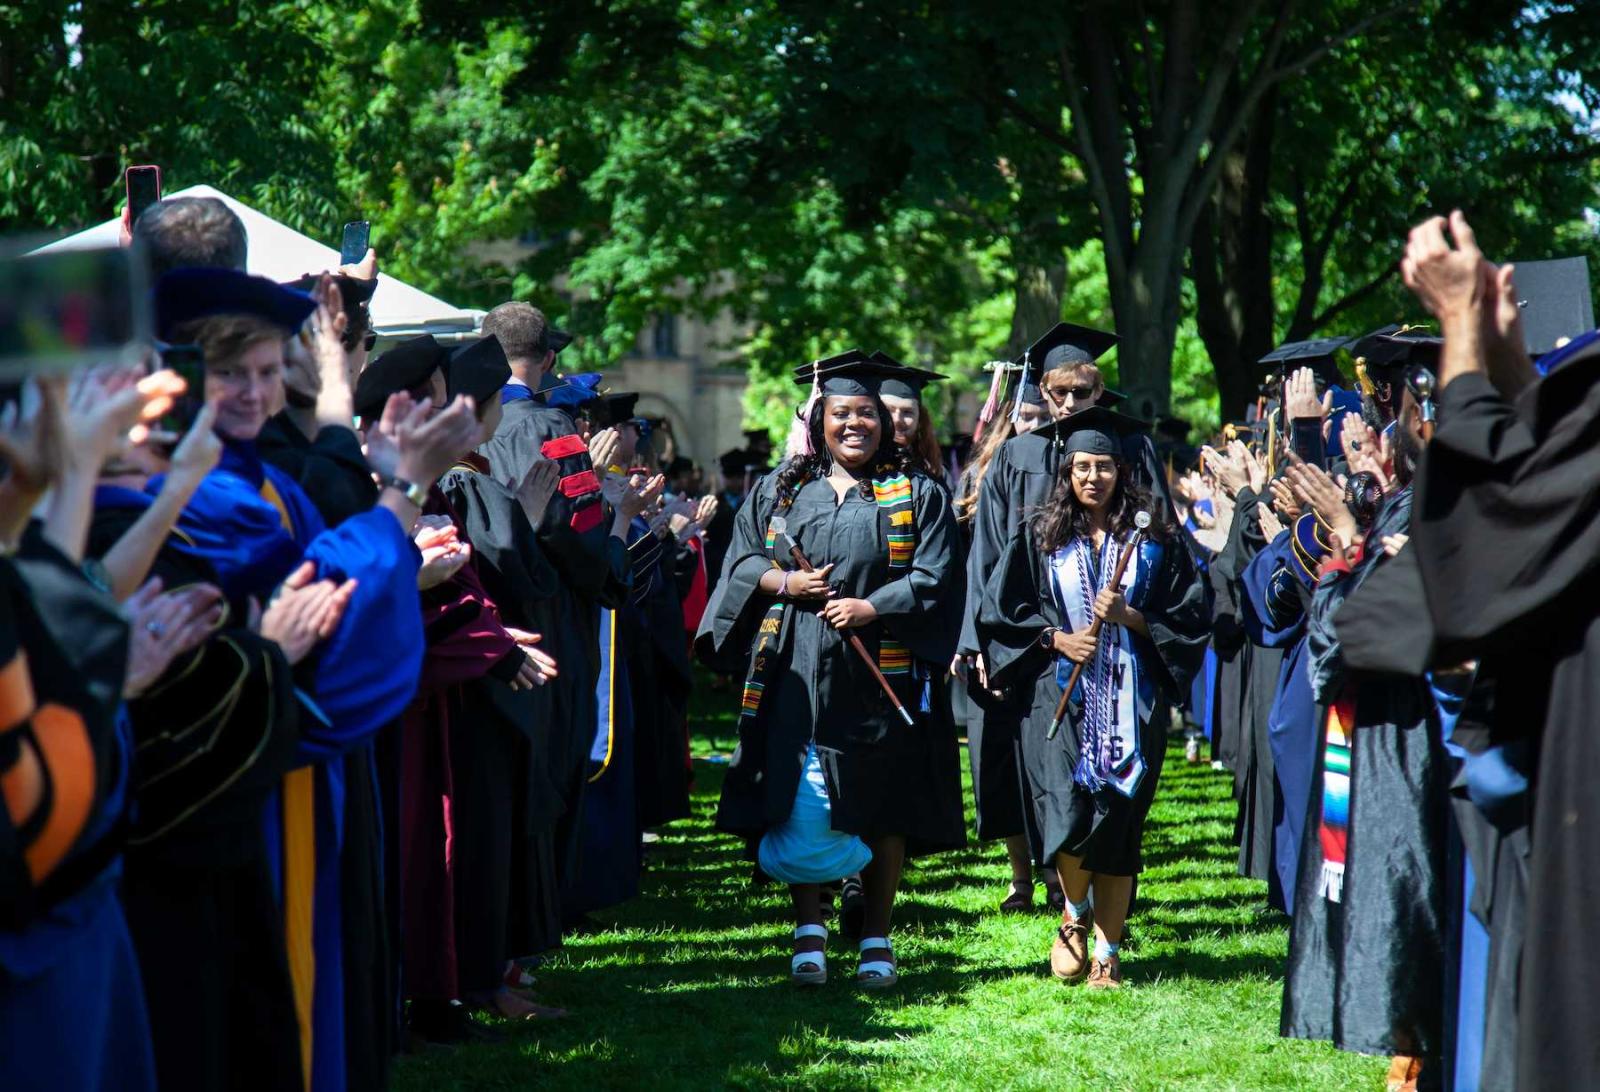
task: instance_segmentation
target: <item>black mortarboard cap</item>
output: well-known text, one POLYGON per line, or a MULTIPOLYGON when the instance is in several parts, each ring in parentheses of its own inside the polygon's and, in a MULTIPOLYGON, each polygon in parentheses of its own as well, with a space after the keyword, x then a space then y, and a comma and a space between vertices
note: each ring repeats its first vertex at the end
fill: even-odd
POLYGON ((489 334, 474 343, 457 348, 451 353, 445 366, 448 397, 453 400, 459 395, 467 395, 480 405, 497 396, 500 390, 512 376, 506 355, 497 337, 489 334))
POLYGON ((191 320, 225 314, 242 314, 257 317, 283 329, 286 337, 294 333, 316 309, 316 302, 307 294, 278 284, 272 280, 233 269, 191 267, 172 270, 161 277, 155 289, 156 333, 161 340, 171 342, 174 328, 191 320))
POLYGON ((1163 416, 1155 423, 1155 431, 1166 440, 1178 443, 1186 442, 1191 429, 1189 422, 1181 418, 1173 416, 1163 416))
POLYGON ((1042 390, 1038 384, 1029 382, 1019 387, 1017 395, 1017 403, 1022 404, 1044 407, 1046 403, 1042 390))
POLYGON ((1522 309, 1521 321, 1526 347, 1531 355, 1541 355, 1555 349, 1562 341, 1594 329, 1593 298, 1587 259, 1580 257, 1515 263, 1513 278, 1519 304, 1522 309))
MULTIPOLYGON (((377 286, 377 279, 366 280, 339 273, 330 274, 338 288, 344 309, 349 312, 369 303, 377 286)), ((314 292, 322 275, 306 273, 295 281, 289 282, 284 286, 309 294, 314 292)))
POLYGON ((903 378, 908 369, 902 366, 874 360, 856 348, 801 366, 795 370, 794 380, 797 384, 810 385, 814 375, 819 382, 821 393, 828 395, 877 395, 884 378, 903 378))
POLYGON ((554 353, 559 353, 573 341, 574 334, 547 324, 545 331, 545 338, 548 349, 554 353))
POLYGON ((1267 376, 1282 373, 1290 373, 1301 368, 1309 367, 1326 383, 1341 384, 1345 381, 1338 367, 1335 354, 1350 344, 1352 338, 1341 336, 1322 338, 1284 343, 1261 358, 1259 362, 1267 376))
POLYGON ((390 395, 426 386, 433 374, 446 360, 447 350, 430 335, 421 335, 401 342, 369 362, 360 374, 353 397, 353 407, 360 418, 371 420, 380 416, 390 395))
POLYGON ((741 478, 749 468, 756 464, 756 460, 745 449, 735 449, 724 453, 719 458, 719 467, 724 479, 741 478))
POLYGON ((1149 429, 1148 423, 1103 407, 1095 405, 1046 424, 1035 430, 1034 435, 1061 442, 1066 453, 1080 452, 1120 456, 1124 454, 1124 437, 1149 429))
POLYGON ((1082 364, 1091 364, 1119 342, 1116 334, 1066 322, 1060 322, 1028 347, 1021 360, 1026 364, 1025 378, 1036 379, 1052 369, 1082 364))
POLYGON ((1114 409, 1119 405, 1126 401, 1126 395, 1119 391, 1114 390, 1105 386, 1095 404, 1108 409, 1114 409))
POLYGON ((1390 324, 1358 339, 1349 347, 1358 364, 1370 375, 1387 380, 1401 377, 1405 370, 1416 365, 1436 367, 1443 342, 1440 337, 1430 334, 1424 327, 1390 324))
POLYGON ((904 374, 897 376, 887 376, 880 381, 879 393, 896 397, 919 400, 923 389, 927 383, 938 381, 947 378, 943 374, 904 365, 880 350, 872 352, 869 359, 875 362, 900 368, 904 374))
POLYGON ((599 397, 606 409, 607 423, 613 427, 635 418, 635 408, 640 395, 636 392, 609 392, 599 397))

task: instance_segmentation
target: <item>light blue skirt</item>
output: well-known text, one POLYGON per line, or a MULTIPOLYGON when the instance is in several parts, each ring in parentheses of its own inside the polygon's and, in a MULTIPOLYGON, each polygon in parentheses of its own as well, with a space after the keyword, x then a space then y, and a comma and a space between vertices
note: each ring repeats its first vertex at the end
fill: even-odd
POLYGON ((791 813, 785 822, 767 831, 759 843, 758 860, 763 872, 779 881, 794 884, 824 883, 839 880, 861 871, 871 860, 871 850, 859 837, 831 829, 831 808, 819 759, 813 744, 808 750, 791 813))

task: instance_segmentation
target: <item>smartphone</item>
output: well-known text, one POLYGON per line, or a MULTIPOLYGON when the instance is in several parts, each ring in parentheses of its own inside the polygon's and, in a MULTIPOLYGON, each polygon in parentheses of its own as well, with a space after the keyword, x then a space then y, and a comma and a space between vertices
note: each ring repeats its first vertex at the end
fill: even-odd
POLYGON ((129 166, 125 173, 125 185, 130 225, 136 222, 142 213, 152 205, 161 200, 161 167, 154 165, 129 166))
POLYGON ((344 225, 339 264, 343 266, 358 264, 365 258, 369 245, 370 222, 363 220, 349 221, 344 225))
POLYGON ((199 345, 164 345, 159 350, 160 367, 175 372, 185 380, 187 390, 174 400, 171 409, 159 418, 154 431, 180 438, 189 431, 205 402, 205 372, 203 351, 199 345))
POLYGON ((114 247, 47 250, 25 253, 0 247, 0 382, 98 364, 142 364, 149 347, 150 308, 140 250, 114 247))

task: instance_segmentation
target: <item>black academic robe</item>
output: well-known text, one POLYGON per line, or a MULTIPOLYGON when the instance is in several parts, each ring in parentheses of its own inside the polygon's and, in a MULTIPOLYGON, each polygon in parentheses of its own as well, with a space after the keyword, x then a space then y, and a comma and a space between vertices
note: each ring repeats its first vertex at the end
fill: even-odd
MULTIPOLYGON (((1029 433, 1006 441, 990 460, 968 530, 967 579, 960 643, 963 653, 978 653, 980 646, 976 625, 985 585, 1009 542, 1018 535, 1021 527, 1048 499, 1055 486, 1061 457, 1059 445, 1029 433)), ((980 839, 991 840, 1027 835, 1035 858, 1042 852, 1030 800, 1035 795, 1027 779, 1020 743, 1031 696, 1026 687, 984 689, 975 670, 969 670, 967 694, 973 710, 967 721, 968 745, 980 839)))
MULTIPOLYGON (((577 805, 577 786, 561 774, 574 762, 572 733, 557 729, 551 686, 516 692, 493 673, 464 682, 454 691, 448 743, 451 769, 451 867, 454 895, 457 973, 462 994, 480 999, 500 985, 506 960, 545 951, 559 943, 559 884, 555 869, 554 838, 558 819, 577 805)), ((558 581, 516 496, 487 474, 484 460, 473 456, 444 475, 438 484, 462 537, 472 544, 474 569, 505 625, 547 635, 559 625, 553 611, 558 581)))
MULTIPOLYGON (((294 764, 298 712, 294 674, 279 649, 230 616, 221 629, 126 706, 135 739, 133 793, 137 808, 124 859, 122 898, 141 969, 158 1077, 162 1089, 217 1090, 233 1087, 242 1068, 251 1070, 254 1088, 292 1090, 302 1088, 296 1018, 277 902, 262 834, 261 814, 282 777, 294 764)), ((181 535, 173 535, 159 552, 152 570, 168 590, 217 580, 208 562, 185 551, 181 535)), ((114 504, 97 507, 90 529, 87 556, 102 557, 135 522, 144 507, 114 504)), ((109 501, 121 491, 101 491, 109 501)))
MULTIPOLYGON (((346 790, 341 853, 342 951, 345 968, 345 1025, 347 1078, 352 1088, 386 1084, 389 1060, 398 1044, 395 997, 398 986, 398 958, 392 945, 399 929, 396 869, 387 866, 393 857, 393 839, 382 814, 385 788, 380 779, 379 742, 353 750, 343 759, 346 790)), ((255 442, 263 460, 294 478, 329 528, 375 507, 380 492, 353 428, 334 425, 320 427, 314 440, 308 439, 284 410, 268 420, 255 442)), ((399 730, 396 722, 380 734, 389 737, 399 730)))
POLYGON ((646 534, 629 549, 633 562, 633 587, 630 606, 618 612, 617 622, 624 649, 634 725, 634 784, 636 824, 643 830, 690 815, 689 774, 687 759, 687 709, 692 680, 678 578, 682 556, 692 552, 672 539, 646 534))
MULTIPOLYGON (((1238 871, 1242 876, 1271 882, 1275 876, 1273 834, 1278 797, 1270 739, 1271 711, 1279 690, 1284 650, 1250 641, 1247 634, 1238 659, 1242 665, 1236 758, 1232 768, 1235 776, 1236 814, 1235 841, 1239 848, 1238 871)), ((1239 609, 1238 624, 1244 625, 1248 597, 1242 581, 1249 564, 1267 546, 1259 525, 1259 508, 1267 499, 1247 488, 1239 491, 1228 547, 1223 554, 1223 564, 1227 567, 1230 599, 1239 609)))
MULTIPOLYGON (((1432 693, 1424 680, 1414 675, 1351 667, 1343 658, 1338 613, 1389 560, 1380 548, 1368 553, 1351 575, 1323 577, 1314 591, 1308 623, 1313 684, 1319 704, 1326 708, 1353 688, 1355 700, 1349 751, 1348 817, 1342 887, 1325 888, 1323 842, 1325 754, 1319 754, 1302 845, 1281 1021, 1283 1036, 1333 1041, 1338 1048, 1370 1054, 1411 1054, 1438 1061, 1444 1024, 1446 899, 1445 869, 1449 774, 1432 693)), ((1375 546, 1386 535, 1408 533, 1412 498, 1407 488, 1383 501, 1367 537, 1375 546)))
POLYGON ((620 607, 627 595, 628 565, 624 543, 610 535, 611 516, 601 498, 595 470, 569 416, 535 398, 509 402, 494 436, 477 453, 488 461, 492 477, 501 483, 520 482, 536 462, 554 458, 561 472, 561 482, 536 531, 538 544, 557 577, 551 629, 546 630, 543 647, 557 659, 561 672, 551 687, 553 725, 566 737, 555 745, 552 772, 570 806, 563 813, 556 840, 564 880, 573 879, 581 808, 577 806, 588 774, 588 751, 597 717, 596 686, 600 670, 599 607, 620 607))
MULTIPOLYGON (((1410 547, 1417 550, 1442 662, 1479 657, 1479 678, 1495 685, 1490 742, 1509 768, 1501 782, 1531 782, 1532 831, 1521 969, 1517 1088, 1590 1088, 1600 1084, 1600 1037, 1594 1036, 1594 1013, 1600 1010, 1600 955, 1590 939, 1600 897, 1600 739, 1592 727, 1600 698, 1600 588, 1600 467, 1600 386, 1593 347, 1582 351, 1508 404, 1481 375, 1463 375, 1444 388, 1438 399, 1438 428, 1419 469, 1416 532, 1410 547)), ((1501 789, 1501 803, 1515 806, 1515 793, 1501 789)), ((1519 825, 1512 816, 1503 827, 1514 838, 1519 825)))
POLYGON ((1180 700, 1203 660, 1209 634, 1206 595, 1187 548, 1174 536, 1164 544, 1161 561, 1151 574, 1140 609, 1149 628, 1149 637, 1131 634, 1134 654, 1156 690, 1149 722, 1140 726, 1139 748, 1147 768, 1132 798, 1108 788, 1095 793, 1073 781, 1079 755, 1076 729, 1066 722, 1052 740, 1047 734, 1063 689, 1056 676, 1057 657, 1037 643, 1046 627, 1067 627, 1046 569, 1047 559, 1028 525, 1011 540, 985 584, 977 627, 985 657, 991 665, 991 681, 1027 693, 1030 707, 1020 744, 1030 785, 1036 787, 1031 800, 1042 846, 1041 864, 1052 863, 1057 852, 1080 858, 1088 871, 1135 876, 1141 869, 1142 830, 1164 761, 1170 705, 1180 700))
POLYGON ((836 565, 829 577, 841 596, 869 599, 879 619, 854 631, 874 657, 886 636, 904 645, 912 656, 909 678, 901 684, 901 699, 917 723, 909 728, 899 718, 854 650, 818 613, 819 600, 790 603, 778 639, 777 660, 754 717, 740 717, 740 741, 725 779, 716 821, 720 829, 755 839, 790 816, 808 749, 815 744, 830 798, 832 828, 866 839, 902 834, 910 854, 960 847, 965 838, 957 743, 951 724, 934 714, 931 687, 946 670, 954 649, 963 592, 960 571, 953 563, 955 527, 947 491, 918 473, 910 476, 917 543, 908 569, 891 574, 884 520, 877 503, 852 487, 841 501, 827 480, 809 480, 799 488, 786 510, 775 503, 776 472, 763 477, 740 510, 722 578, 711 598, 696 642, 704 658, 726 668, 748 659, 760 620, 775 599, 758 588, 759 579, 779 559, 765 541, 770 517, 782 515, 789 533, 815 567, 836 565))
POLYGON ((255 442, 264 460, 291 475, 307 495, 329 526, 336 526, 348 517, 371 509, 377 502, 379 490, 362 450, 360 439, 352 429, 338 426, 322 426, 314 440, 309 441, 284 411, 268 419, 255 442))

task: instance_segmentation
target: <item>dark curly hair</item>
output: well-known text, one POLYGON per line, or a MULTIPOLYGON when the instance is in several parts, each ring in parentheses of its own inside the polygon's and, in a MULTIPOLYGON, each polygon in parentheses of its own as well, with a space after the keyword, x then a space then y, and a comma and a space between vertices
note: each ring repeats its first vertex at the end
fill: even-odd
MULTIPOLYGON (((807 429, 814 454, 791 456, 779 467, 775 480, 775 496, 778 507, 784 510, 790 506, 799 490, 807 481, 826 476, 831 465, 824 433, 823 420, 826 396, 816 399, 807 420, 807 429)), ((874 499, 872 481, 896 473, 910 474, 913 466, 909 453, 893 441, 893 432, 887 408, 875 394, 873 399, 880 421, 880 443, 869 464, 870 472, 862 477, 858 487, 864 499, 874 499)))
MULTIPOLYGON (((1089 511, 1079 503, 1072 487, 1070 454, 1060 465, 1057 483, 1048 501, 1039 509, 1032 522, 1032 531, 1039 548, 1046 553, 1053 553, 1078 536, 1087 536, 1092 532, 1089 511)), ((1131 479, 1129 463, 1121 457, 1114 457, 1117 472, 1117 483, 1109 504, 1111 532, 1120 538, 1135 529, 1134 516, 1141 510, 1149 513, 1152 520, 1144 534, 1154 541, 1165 541, 1174 530, 1163 518, 1149 491, 1131 479)))

